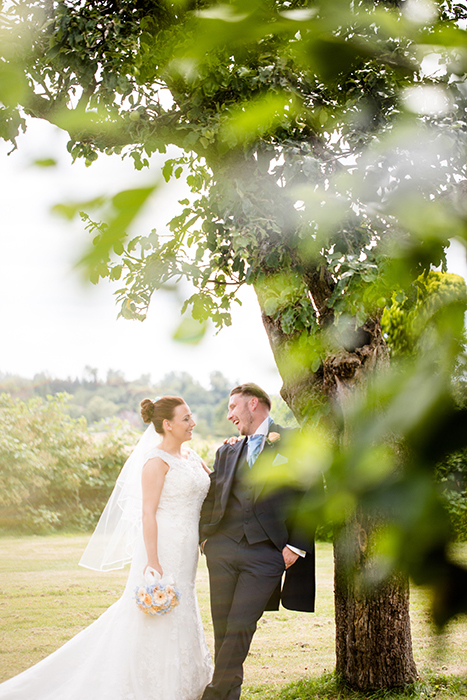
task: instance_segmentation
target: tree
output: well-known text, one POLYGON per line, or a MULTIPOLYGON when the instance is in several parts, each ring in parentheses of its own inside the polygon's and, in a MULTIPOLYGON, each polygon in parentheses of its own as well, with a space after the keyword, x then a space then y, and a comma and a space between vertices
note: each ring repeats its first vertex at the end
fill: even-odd
MULTIPOLYGON (((180 156, 168 159, 162 171, 165 179, 185 177, 191 191, 167 231, 125 240, 131 222, 157 186, 119 193, 109 203, 98 199, 85 208, 107 207, 105 224, 83 217, 95 243, 82 261, 95 283, 101 276, 124 280, 118 296, 123 316, 143 318, 154 291, 186 277, 196 290, 183 307, 192 310, 182 328, 185 337, 199 338, 209 318, 219 327, 230 322, 229 309, 241 284, 253 284, 283 384, 282 395, 302 425, 322 425, 329 433, 318 445, 316 428, 303 446, 326 471, 327 501, 309 503, 310 514, 334 522, 340 533, 336 548, 337 671, 352 685, 365 688, 404 685, 415 677, 409 634, 407 584, 398 572, 403 565, 421 580, 436 551, 439 575, 463 575, 445 559, 443 545, 448 539, 432 485, 432 460, 425 446, 437 432, 432 425, 454 425, 448 380, 460 346, 434 322, 431 341, 418 361, 392 371, 380 324, 382 309, 392 303, 393 293, 408 294, 421 273, 442 264, 450 236, 464 239, 465 121, 463 31, 457 24, 464 11, 457 3, 430 4, 334 0, 323 4, 304 0, 234 0, 228 4, 113 0, 49 3, 29 0, 11 8, 2 70, 6 78, 0 97, 3 103, 3 135, 13 140, 24 119, 16 105, 69 131, 71 155, 93 162, 103 150, 131 156, 137 169, 148 165, 151 154, 173 145, 182 150, 180 156), (426 494, 404 515, 399 504, 409 502, 415 488, 426 494), (437 59, 441 71, 429 76, 422 58, 437 59), (406 544, 410 538, 419 558, 408 557, 406 544), (439 371, 430 372, 433 356, 439 371)), ((81 204, 60 207, 70 218, 85 206, 81 204)), ((317 480, 317 469, 305 477, 317 480)))

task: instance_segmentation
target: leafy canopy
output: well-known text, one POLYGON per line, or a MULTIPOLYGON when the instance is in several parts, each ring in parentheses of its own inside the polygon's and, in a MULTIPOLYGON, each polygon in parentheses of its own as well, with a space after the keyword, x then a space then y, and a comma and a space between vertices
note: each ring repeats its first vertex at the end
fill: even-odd
MULTIPOLYGON (((394 2, 237 1, 226 3, 92 1, 45 3, 35 0, 12 5, 4 14, 3 70, 16 79, 5 82, 1 97, 9 130, 4 133, 14 139, 24 111, 57 124, 70 132, 69 153, 90 163, 103 151, 133 158, 137 169, 149 165, 151 154, 176 145, 181 155, 165 162, 163 177, 187 179, 190 192, 165 231, 126 239, 133 219, 155 190, 151 187, 118 194, 103 210, 101 198, 92 203, 107 220, 105 224, 88 221, 95 243, 83 261, 93 281, 106 276, 125 282, 118 294, 123 316, 144 318, 153 291, 186 277, 197 289, 189 300, 194 318, 203 323, 210 317, 218 327, 230 322, 230 306, 241 284, 258 284, 266 308, 288 334, 295 328, 312 332, 321 325, 316 316, 351 314, 361 324, 370 312, 386 304, 396 284, 407 285, 432 264, 441 264, 449 237, 464 236, 464 214, 460 184, 465 178, 465 98, 463 89, 465 32, 456 20, 464 14, 460 4, 411 1, 400 7, 394 2), (317 289, 314 277, 325 269, 329 290, 317 289), (269 288, 269 279, 280 269, 281 280, 269 288)), ((85 207, 64 208, 69 216, 85 207)))

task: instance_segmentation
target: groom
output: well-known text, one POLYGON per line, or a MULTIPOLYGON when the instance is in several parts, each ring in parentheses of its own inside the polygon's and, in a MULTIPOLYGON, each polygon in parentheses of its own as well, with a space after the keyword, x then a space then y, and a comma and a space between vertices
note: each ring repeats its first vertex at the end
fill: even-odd
POLYGON ((275 425, 269 415, 271 404, 269 396, 256 384, 248 383, 235 387, 230 394, 227 418, 235 425, 244 438, 232 445, 226 443, 217 450, 209 491, 201 512, 200 539, 204 546, 210 576, 211 608, 215 639, 215 668, 211 683, 206 688, 201 700, 239 700, 243 676, 243 664, 259 619, 265 610, 278 609, 280 599, 286 608, 310 612, 314 611, 314 544, 294 526, 291 500, 295 494, 292 489, 284 488, 270 492, 260 483, 251 483, 247 476, 270 461, 274 464, 285 464, 288 460, 283 454, 287 439, 293 431, 275 425), (285 580, 281 591, 282 576, 285 570, 285 580))

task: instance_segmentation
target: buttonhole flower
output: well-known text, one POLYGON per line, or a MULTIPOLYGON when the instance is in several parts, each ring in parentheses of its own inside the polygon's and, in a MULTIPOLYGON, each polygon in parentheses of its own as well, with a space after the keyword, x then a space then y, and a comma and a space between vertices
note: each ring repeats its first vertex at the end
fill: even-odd
POLYGON ((267 437, 267 443, 271 445, 277 442, 281 439, 281 435, 279 433, 275 432, 270 432, 267 437))

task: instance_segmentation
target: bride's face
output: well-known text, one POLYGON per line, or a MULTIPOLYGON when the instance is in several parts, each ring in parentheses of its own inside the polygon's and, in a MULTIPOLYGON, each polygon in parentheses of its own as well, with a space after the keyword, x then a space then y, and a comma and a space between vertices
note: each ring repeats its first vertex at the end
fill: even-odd
POLYGON ((173 436, 173 437, 181 442, 191 440, 193 428, 196 424, 189 408, 186 404, 180 404, 175 408, 173 416, 171 420, 164 421, 166 431, 173 436))

